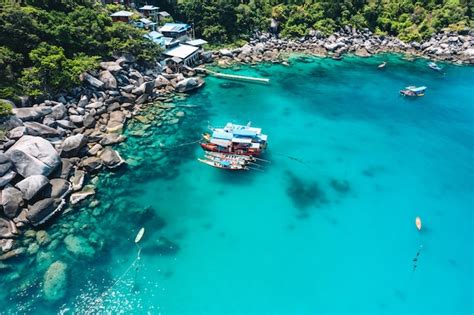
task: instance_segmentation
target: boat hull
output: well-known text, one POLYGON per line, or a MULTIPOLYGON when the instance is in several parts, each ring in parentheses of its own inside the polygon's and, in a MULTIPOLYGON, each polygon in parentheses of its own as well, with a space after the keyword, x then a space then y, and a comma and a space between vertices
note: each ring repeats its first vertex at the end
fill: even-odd
POLYGON ((223 148, 216 145, 214 145, 210 143, 201 143, 200 145, 203 150, 208 151, 222 153, 241 155, 258 156, 263 152, 260 150, 254 150, 250 148, 248 149, 223 148))

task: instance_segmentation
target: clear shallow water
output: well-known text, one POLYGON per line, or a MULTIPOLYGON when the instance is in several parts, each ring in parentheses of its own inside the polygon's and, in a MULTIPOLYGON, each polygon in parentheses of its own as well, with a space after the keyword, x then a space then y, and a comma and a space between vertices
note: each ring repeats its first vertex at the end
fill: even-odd
MULTIPOLYGON (((62 311, 66 313, 105 310, 113 312, 178 314, 321 313, 471 313, 473 309, 473 254, 474 106, 474 68, 445 65, 445 75, 427 69, 425 61, 405 62, 394 56, 380 56, 369 59, 346 58, 342 61, 312 58, 294 58, 289 66, 265 65, 226 72, 270 77, 271 85, 259 85, 206 78, 206 87, 182 103, 199 105, 195 108, 177 107, 187 113, 178 126, 153 126, 146 130, 136 122, 128 128, 129 141, 117 147, 130 163, 126 169, 102 176, 97 184, 98 205, 82 207, 63 216, 49 231, 60 240, 63 226, 79 220, 82 225, 68 231, 87 239, 96 250, 94 258, 78 258, 60 246, 52 251, 52 261, 59 259, 68 263, 68 283, 66 296, 57 303, 43 303, 39 289, 44 271, 36 261, 19 262, 31 280, 19 297, 9 297, 6 285, 0 289, 11 306, 7 311, 13 313, 19 309, 45 313, 62 311), (195 161, 203 153, 197 145, 175 147, 199 138, 208 123, 218 127, 229 121, 244 123, 251 121, 269 135, 269 150, 264 157, 272 161, 263 172, 230 173, 207 167, 195 161), (400 97, 397 90, 411 84, 429 86, 425 97, 414 99, 400 97), (139 263, 123 274, 138 255, 133 239, 141 226, 146 228, 139 263), (414 222, 416 215, 423 219, 423 231, 417 232, 414 222), (159 237, 166 237, 174 246, 156 246, 159 237), (380 71, 375 66, 388 58, 390 63, 380 71), (421 248, 414 272, 414 259, 421 248)), ((26 276, 7 283, 20 285, 26 276)), ((156 107, 149 118, 158 115, 156 107)))

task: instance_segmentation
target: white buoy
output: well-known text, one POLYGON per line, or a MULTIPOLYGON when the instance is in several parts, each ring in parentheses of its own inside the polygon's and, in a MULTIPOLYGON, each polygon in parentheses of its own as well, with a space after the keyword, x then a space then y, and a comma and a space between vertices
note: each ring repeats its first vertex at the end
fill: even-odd
POLYGON ((144 234, 145 230, 143 227, 139 230, 139 231, 135 239, 135 243, 138 244, 141 240, 144 234))

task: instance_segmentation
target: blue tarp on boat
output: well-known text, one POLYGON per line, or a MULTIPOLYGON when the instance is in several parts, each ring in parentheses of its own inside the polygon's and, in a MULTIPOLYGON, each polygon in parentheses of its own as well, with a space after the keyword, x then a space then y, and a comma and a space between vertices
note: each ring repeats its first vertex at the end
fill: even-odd
POLYGON ((234 136, 249 137, 254 137, 258 134, 254 131, 246 129, 236 130, 234 128, 233 132, 234 136))

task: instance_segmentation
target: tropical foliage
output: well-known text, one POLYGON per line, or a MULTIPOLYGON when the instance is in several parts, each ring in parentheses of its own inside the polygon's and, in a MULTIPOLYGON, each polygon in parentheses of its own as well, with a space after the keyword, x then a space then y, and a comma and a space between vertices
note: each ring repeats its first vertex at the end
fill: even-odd
POLYGON ((144 31, 125 23, 112 23, 110 16, 110 10, 121 10, 119 6, 104 7, 91 0, 25 0, 26 5, 10 4, 0 4, 0 98, 10 98, 15 94, 22 92, 33 96, 53 94, 61 90, 65 90, 79 83, 79 74, 87 70, 97 68, 99 60, 126 53, 134 54, 140 62, 152 62, 160 53, 160 47, 144 37, 144 31))
POLYGON ((285 0, 182 0, 175 10, 182 20, 193 22, 197 33, 211 40, 224 42, 248 35, 255 29, 268 29, 270 17, 279 22, 282 36, 298 37, 306 35, 310 29, 315 29, 327 34, 335 31, 346 24, 359 28, 367 28, 377 33, 399 36, 403 40, 408 41, 425 39, 434 33, 438 32, 447 27, 455 30, 459 30, 471 25, 474 11, 474 2, 467 0, 285 0))

